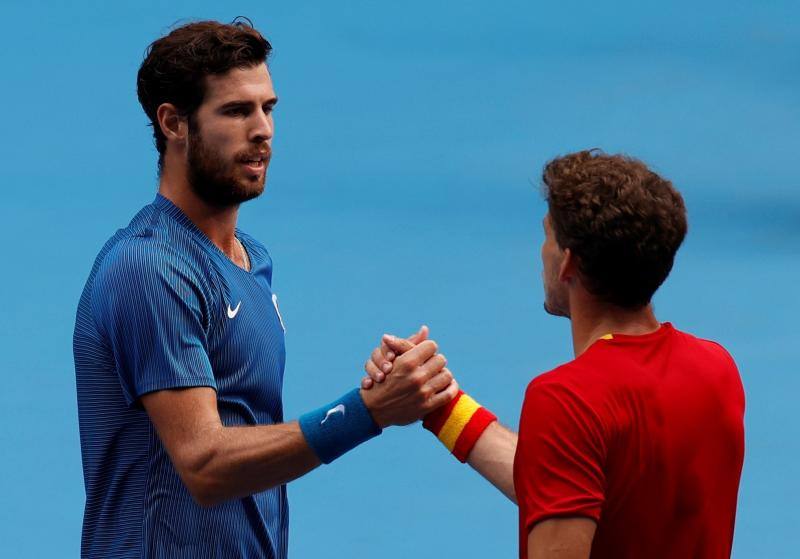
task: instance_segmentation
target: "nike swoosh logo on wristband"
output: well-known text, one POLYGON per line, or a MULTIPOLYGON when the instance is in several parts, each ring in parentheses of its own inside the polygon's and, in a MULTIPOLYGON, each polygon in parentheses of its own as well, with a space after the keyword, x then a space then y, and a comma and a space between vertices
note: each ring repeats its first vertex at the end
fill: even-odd
POLYGON ((344 417, 346 409, 343 404, 339 404, 333 408, 328 410, 324 418, 320 423, 320 425, 324 424, 331 416, 337 413, 341 413, 344 417))

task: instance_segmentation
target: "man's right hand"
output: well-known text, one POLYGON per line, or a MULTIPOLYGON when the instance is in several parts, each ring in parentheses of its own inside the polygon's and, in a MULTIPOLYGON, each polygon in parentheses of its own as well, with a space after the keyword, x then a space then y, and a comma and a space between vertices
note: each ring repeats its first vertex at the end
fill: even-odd
POLYGON ((437 353, 437 344, 431 340, 426 340, 394 359, 390 374, 382 382, 367 390, 361 389, 361 395, 374 420, 381 428, 391 425, 407 425, 420 419, 432 411, 448 403, 457 395, 459 388, 450 371, 445 368, 446 360, 444 356, 437 353))
POLYGON ((396 357, 408 351, 421 342, 428 339, 430 329, 424 324, 418 331, 407 338, 403 339, 387 334, 383 334, 380 345, 372 352, 370 359, 365 364, 365 369, 367 376, 362 379, 361 388, 368 391, 376 384, 382 383, 386 377, 391 371, 396 357))

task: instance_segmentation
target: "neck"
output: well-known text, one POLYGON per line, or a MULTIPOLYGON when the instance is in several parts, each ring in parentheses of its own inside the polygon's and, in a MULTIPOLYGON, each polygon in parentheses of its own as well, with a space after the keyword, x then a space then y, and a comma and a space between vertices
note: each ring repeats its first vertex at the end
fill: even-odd
POLYGON ((239 260, 235 237, 235 232, 238 215, 238 206, 220 208, 209 205, 196 195, 188 182, 185 171, 178 171, 165 165, 160 181, 158 192, 174 204, 224 253, 234 260, 239 260))
POLYGON ((581 354, 596 341, 607 334, 643 335, 659 330, 660 324, 656 318, 651 304, 637 310, 630 310, 594 301, 571 306, 571 323, 574 353, 576 357, 581 354))

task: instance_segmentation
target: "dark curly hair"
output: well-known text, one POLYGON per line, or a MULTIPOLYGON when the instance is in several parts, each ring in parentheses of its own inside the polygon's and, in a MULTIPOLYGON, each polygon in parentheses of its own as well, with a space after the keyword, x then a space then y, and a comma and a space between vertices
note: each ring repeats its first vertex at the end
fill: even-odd
POLYGON ((642 161, 623 155, 609 155, 597 150, 587 150, 552 159, 543 170, 544 192, 557 243, 563 249, 569 248, 577 258, 579 272, 587 290, 602 300, 624 308, 635 309, 647 305, 655 292, 667 277, 673 265, 675 255, 687 232, 686 210, 682 197, 670 182, 652 171, 642 161))
POLYGON ((272 50, 270 43, 255 29, 247 18, 239 17, 230 24, 224 24, 214 21, 199 21, 178 27, 149 45, 137 76, 137 92, 140 103, 151 122, 156 148, 159 154, 158 167, 162 171, 166 140, 157 121, 157 108, 164 103, 172 103, 183 116, 191 117, 203 101, 205 94, 205 77, 209 75, 221 75, 232 69, 251 67, 265 62, 272 50))

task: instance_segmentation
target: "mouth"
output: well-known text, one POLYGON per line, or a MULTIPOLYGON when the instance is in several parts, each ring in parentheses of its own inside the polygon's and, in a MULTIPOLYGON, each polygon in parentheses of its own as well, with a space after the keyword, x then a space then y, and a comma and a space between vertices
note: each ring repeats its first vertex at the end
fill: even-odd
POLYGON ((270 153, 259 153, 261 154, 250 155, 239 160, 242 165, 253 174, 257 174, 262 172, 268 164, 270 159, 270 153))

